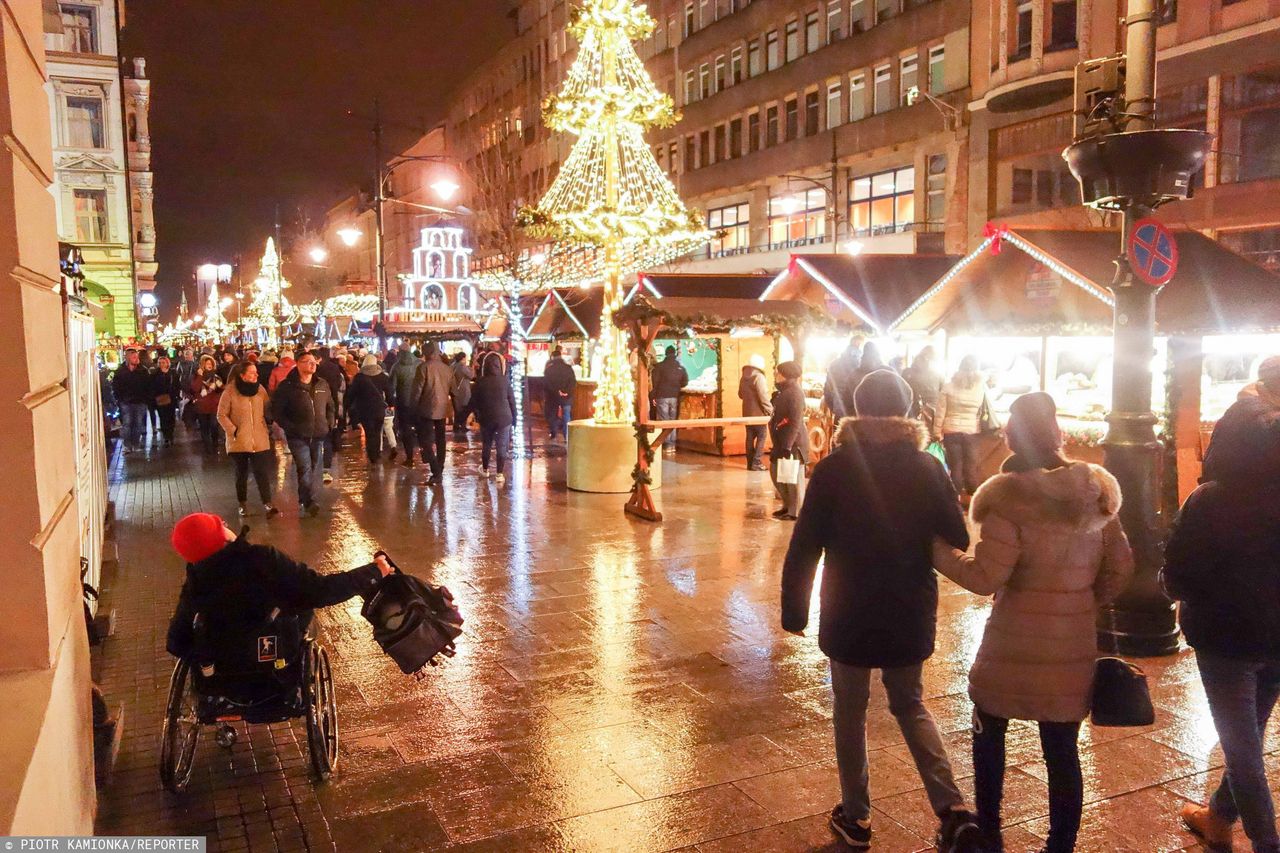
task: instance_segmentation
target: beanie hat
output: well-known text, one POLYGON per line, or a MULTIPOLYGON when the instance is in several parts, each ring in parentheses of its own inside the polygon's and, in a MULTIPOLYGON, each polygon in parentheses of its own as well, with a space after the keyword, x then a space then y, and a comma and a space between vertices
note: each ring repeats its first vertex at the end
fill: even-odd
POLYGON ((218 516, 210 513, 192 513, 181 519, 175 526, 171 536, 171 544, 180 556, 189 563, 198 563, 212 556, 222 549, 227 543, 222 519, 218 516))
POLYGON ((1057 420, 1056 404, 1052 396, 1045 392, 1032 392, 1020 396, 1012 404, 1006 429, 1010 448, 1016 453, 1028 456, 1042 456, 1056 453, 1061 447, 1063 442, 1061 430, 1057 420))
POLYGON ((379 362, 377 358, 374 354, 371 353, 364 356, 361 366, 365 368, 370 368, 379 366, 379 362))
POLYGON ((802 375, 803 371, 799 363, 791 361, 781 363, 777 366, 777 370, 786 380, 798 380, 802 375))
POLYGON ((889 369, 880 369, 872 372, 862 379, 854 393, 855 412, 858 417, 906 417, 911 409, 913 401, 913 393, 908 383, 895 372, 889 369))

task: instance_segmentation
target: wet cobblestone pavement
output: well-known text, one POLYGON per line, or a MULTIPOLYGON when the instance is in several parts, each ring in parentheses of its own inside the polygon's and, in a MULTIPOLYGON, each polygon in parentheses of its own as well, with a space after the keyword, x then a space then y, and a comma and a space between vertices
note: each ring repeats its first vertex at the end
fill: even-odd
MULTIPOLYGON (((208 835, 210 850, 471 851, 840 851, 824 822, 837 798, 827 666, 813 638, 791 638, 776 623, 780 565, 791 527, 768 518, 774 506, 767 475, 745 471, 741 462, 684 454, 666 462, 665 487, 656 494, 668 520, 657 527, 623 518, 621 496, 588 496, 565 490, 563 448, 534 446, 503 488, 477 477, 479 440, 453 442, 443 489, 423 489, 424 471, 387 466, 371 472, 354 444, 341 451, 318 518, 299 519, 288 466, 281 465, 280 519, 250 518, 255 540, 276 545, 324 572, 366 563, 375 547, 386 548, 403 568, 451 587, 468 622, 457 658, 418 681, 402 675, 377 648, 355 602, 322 612, 319 622, 333 658, 341 727, 340 771, 326 784, 310 778, 303 722, 242 728, 234 748, 222 750, 205 729, 190 790, 180 798, 163 792, 157 772, 160 727, 172 661, 164 651, 165 629, 182 580, 182 566, 167 546, 171 523, 187 512, 204 509, 234 519, 233 477, 226 459, 203 459, 191 444, 112 460, 120 570, 107 580, 103 603, 118 613, 117 632, 95 654, 95 674, 113 705, 124 704, 127 729, 116 772, 99 805, 99 833, 208 835)), ((1222 764, 1192 655, 1144 662, 1160 715, 1150 729, 1090 729, 1083 732, 1087 803, 1080 852, 1200 850, 1178 824, 1177 811, 1186 800, 1204 802, 1222 764)), ((881 692, 873 696, 868 726, 876 851, 930 850, 934 823, 909 755, 881 692)), ((925 668, 928 703, 947 737, 958 774, 971 792, 966 674, 988 611, 984 601, 944 582, 937 654, 925 668)), ((1034 728, 1016 723, 1010 729, 1006 791, 1007 850, 1037 850, 1047 831, 1046 777, 1034 728)), ((1280 754, 1268 758, 1274 784, 1280 781, 1280 754)), ((1268 747, 1280 750, 1280 729, 1273 725, 1268 747)))

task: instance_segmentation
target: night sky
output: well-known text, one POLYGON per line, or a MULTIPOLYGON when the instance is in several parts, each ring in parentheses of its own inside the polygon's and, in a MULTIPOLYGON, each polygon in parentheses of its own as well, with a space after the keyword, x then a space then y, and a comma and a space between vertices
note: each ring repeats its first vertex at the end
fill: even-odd
MULTIPOLYGON (((249 255, 271 232, 277 203, 285 223, 297 220, 302 205, 317 223, 326 207, 358 184, 369 184, 373 158, 369 124, 347 117, 347 109, 371 115, 375 96, 381 98, 384 118, 414 125, 439 122, 453 87, 514 33, 506 0, 129 0, 122 55, 145 55, 152 84, 151 129, 155 178, 160 295, 170 313, 195 266, 206 261, 226 261, 243 252, 247 271, 256 260, 249 255)), ((413 131, 387 126, 388 147, 407 146, 417 137, 413 131)))

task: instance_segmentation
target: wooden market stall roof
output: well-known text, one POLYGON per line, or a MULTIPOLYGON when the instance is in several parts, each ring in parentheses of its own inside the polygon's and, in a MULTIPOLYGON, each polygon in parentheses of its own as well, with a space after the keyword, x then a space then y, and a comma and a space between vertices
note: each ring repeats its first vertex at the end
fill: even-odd
POLYGON ((828 312, 855 327, 879 334, 889 331, 896 320, 943 275, 959 261, 959 256, 904 254, 862 255, 793 255, 787 269, 777 276, 761 296, 761 300, 798 300, 828 312))
POLYGON ((620 326, 636 321, 658 320, 664 329, 683 333, 687 331, 715 331, 739 328, 757 327, 777 331, 793 330, 808 327, 833 325, 831 318, 813 307, 797 301, 767 301, 724 298, 667 297, 655 300, 641 293, 616 313, 615 320, 620 326))
POLYGON ((630 303, 641 291, 653 301, 672 297, 683 298, 716 298, 759 300, 776 276, 766 273, 727 274, 655 273, 638 273, 638 280, 626 297, 625 302, 630 303))
MULTIPOLYGON (((952 333, 1015 334, 1019 333, 1104 332, 1111 327, 1113 299, 1108 288, 1114 276, 1114 259, 1120 247, 1116 231, 1046 230, 1015 230, 1000 235, 998 252, 994 251, 996 238, 990 237, 947 272, 891 326, 900 331, 930 331, 943 327, 952 333)), ((1180 259, 1178 272, 1157 299, 1157 330, 1163 334, 1229 334, 1280 330, 1280 278, 1197 231, 1177 231, 1180 259)))
POLYGON ((550 291, 529 325, 528 337, 543 340, 580 337, 593 340, 599 337, 601 316, 603 308, 603 288, 596 287, 587 290, 572 288, 558 288, 550 291))

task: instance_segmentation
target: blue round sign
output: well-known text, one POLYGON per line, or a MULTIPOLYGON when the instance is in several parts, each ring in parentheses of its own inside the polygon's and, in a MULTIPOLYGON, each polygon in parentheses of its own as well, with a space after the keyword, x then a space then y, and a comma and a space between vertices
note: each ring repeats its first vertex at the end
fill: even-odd
POLYGON ((1127 243, 1129 262, 1133 273, 1144 282, 1153 287, 1163 287, 1175 276, 1178 266, 1178 247, 1173 234, 1160 222, 1152 218, 1144 218, 1135 223, 1127 243))

